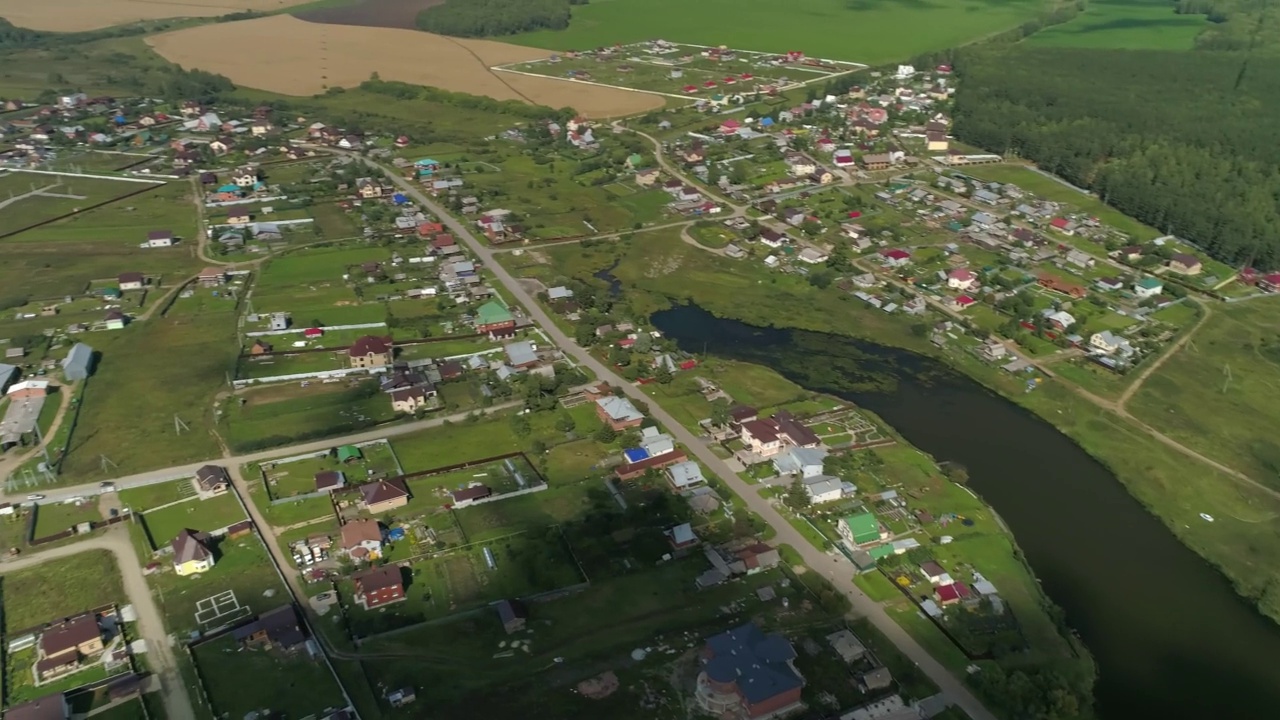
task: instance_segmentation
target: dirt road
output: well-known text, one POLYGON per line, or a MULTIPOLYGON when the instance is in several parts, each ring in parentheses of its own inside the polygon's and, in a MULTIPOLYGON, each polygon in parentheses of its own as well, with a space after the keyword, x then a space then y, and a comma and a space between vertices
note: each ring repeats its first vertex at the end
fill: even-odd
POLYGON ((101 536, 27 555, 15 560, 0 562, 0 574, 35 566, 41 563, 93 550, 107 550, 115 556, 127 597, 137 613, 139 631, 147 646, 148 664, 158 676, 167 715, 170 720, 193 720, 194 715, 190 698, 177 668, 173 650, 170 646, 161 615, 147 585, 126 528, 118 524, 101 536))

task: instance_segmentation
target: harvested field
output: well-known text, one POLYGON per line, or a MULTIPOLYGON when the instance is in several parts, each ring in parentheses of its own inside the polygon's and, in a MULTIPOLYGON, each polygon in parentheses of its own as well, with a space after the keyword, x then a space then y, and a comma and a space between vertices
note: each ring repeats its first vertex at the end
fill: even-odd
POLYGON ((557 107, 571 106, 588 117, 614 117, 644 112, 662 105, 662 97, 613 88, 587 86, 546 78, 534 78, 490 71, 491 66, 544 58, 551 52, 485 40, 456 39, 417 31, 304 22, 286 14, 247 21, 200 26, 149 37, 147 41, 161 56, 185 68, 197 68, 225 75, 237 84, 299 97, 317 94, 332 86, 354 87, 376 72, 383 80, 392 80, 507 100, 511 99, 557 107))
POLYGON ((39 30, 66 32, 86 31, 145 20, 184 17, 215 17, 248 10, 259 11, 274 11, 309 2, 313 0, 45 0, 39 3, 28 0, 0 0, 0 16, 17 26, 39 30))
POLYGON ((445 0, 362 0, 356 4, 334 7, 324 7, 297 13, 295 17, 309 22, 369 27, 416 29, 416 17, 423 9, 440 4, 445 0))

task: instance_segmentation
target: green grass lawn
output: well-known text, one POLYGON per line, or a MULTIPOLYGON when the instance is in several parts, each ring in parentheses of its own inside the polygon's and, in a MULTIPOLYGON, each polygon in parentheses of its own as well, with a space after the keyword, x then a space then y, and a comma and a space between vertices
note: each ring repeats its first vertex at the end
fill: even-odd
POLYGON ((56 534, 83 522, 95 521, 103 519, 96 503, 96 497, 77 504, 55 503, 43 503, 38 506, 37 513, 37 519, 34 536, 38 538, 56 534))
POLYGON ((0 175, 0 194, 8 200, 35 191, 49 193, 25 197, 8 206, 0 223, 0 233, 9 233, 77 210, 108 201, 149 186, 142 183, 15 172, 0 175))
POLYGON ((142 517, 155 547, 159 548, 168 544, 184 529, 191 529, 199 531, 210 531, 222 528, 245 519, 245 515, 238 501, 231 492, 205 500, 194 499, 159 510, 145 513, 142 517))
POLYGON ((191 479, 183 479, 173 481, 120 490, 118 496, 121 504, 132 509, 136 512, 143 512, 151 508, 181 500, 194 495, 195 491, 191 479))
POLYGON ((1000 3, 973 0, 939 6, 918 6, 879 3, 863 0, 850 3, 837 0, 801 0, 785 6, 760 0, 705 0, 694 5, 673 0, 615 0, 602 3, 574 7, 570 28, 562 31, 534 31, 509 38, 513 42, 552 49, 582 49, 661 38, 675 42, 777 52, 800 49, 809 55, 874 64, 903 60, 924 52, 957 46, 1014 26, 1035 16, 1044 7, 1039 2, 1019 1, 1000 3), (813 32, 817 26, 825 32, 813 32))
POLYGON ((83 407, 70 443, 70 451, 61 466, 62 478, 69 482, 85 482, 215 457, 221 452, 210 430, 214 426, 213 397, 224 384, 235 360, 235 304, 227 298, 210 296, 207 291, 198 291, 194 297, 177 300, 166 316, 156 316, 123 331, 94 336, 93 346, 102 356, 84 394, 83 407), (175 424, 175 416, 187 425, 185 430, 175 424))
POLYGON ((0 581, 3 590, 4 608, 3 619, 6 632, 12 632, 113 602, 124 602, 125 596, 115 560, 107 550, 93 550, 60 559, 50 560, 34 567, 4 574, 0 581))
MULTIPOLYGON (((247 536, 234 540, 223 540, 215 546, 215 566, 207 572, 195 576, 179 577, 170 570, 154 574, 148 577, 165 617, 166 630, 182 635, 198 627, 195 616, 197 604, 202 599, 227 591, 233 591, 240 605, 249 607, 253 612, 262 612, 274 608, 287 601, 288 596, 269 560, 266 549, 256 536, 247 536)), ((163 565, 169 562, 167 558, 159 561, 163 565)))
POLYGON ((1202 14, 1176 14, 1174 4, 1160 0, 1094 0, 1074 21, 1049 27, 1024 40, 1027 45, 1110 49, 1189 50, 1193 48, 1195 37, 1209 25, 1202 14))
POLYGON ((1275 400, 1280 397, 1280 322, 1277 318, 1277 303, 1269 298, 1219 307, 1183 348, 1156 371, 1131 400, 1127 408, 1139 418, 1182 443, 1275 488, 1280 488, 1280 441, 1261 429, 1280 425, 1280 409, 1275 400))
POLYGON ((243 717, 252 711, 267 708, 283 717, 296 718, 318 715, 324 710, 339 707, 345 704, 338 682, 321 659, 311 659, 304 651, 289 655, 261 649, 241 649, 229 634, 198 646, 194 652, 195 659, 210 696, 211 703, 216 713, 235 718, 243 717))
POLYGON ((236 397, 228 402, 223 424, 226 428, 225 436, 231 447, 261 448, 272 444, 281 445, 304 439, 340 433, 349 428, 371 425, 395 418, 388 395, 376 391, 376 383, 368 381, 361 386, 330 393, 329 388, 343 385, 312 385, 320 390, 313 394, 266 403, 240 403, 236 397))

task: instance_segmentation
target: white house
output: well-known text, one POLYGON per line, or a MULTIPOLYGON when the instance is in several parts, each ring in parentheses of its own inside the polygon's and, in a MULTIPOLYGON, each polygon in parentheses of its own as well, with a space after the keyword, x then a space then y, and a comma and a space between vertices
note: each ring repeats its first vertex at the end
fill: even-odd
POLYGON ((803 479, 806 494, 813 505, 838 500, 843 496, 842 483, 838 478, 822 475, 803 479))
POLYGON ((1075 324, 1076 320, 1070 313, 1060 310, 1045 313, 1046 319, 1056 328, 1060 330, 1065 330, 1075 324))
POLYGON ((970 270, 963 268, 958 268, 949 272, 947 276, 947 285, 949 289, 965 291, 970 289, 976 282, 976 275, 970 270))
POLYGON ((704 478, 700 467, 696 462, 688 461, 672 465, 666 469, 672 487, 676 490, 682 490, 704 483, 704 478))
POLYGON ((792 475, 797 474, 802 478, 810 478, 823 475, 824 461, 828 453, 824 448, 813 448, 793 447, 774 457, 772 461, 775 470, 781 475, 792 475))
POLYGON ((1134 351, 1128 340, 1107 330, 1092 335, 1089 341, 1090 349, 1106 355, 1119 355, 1123 357, 1131 355, 1134 351))
POLYGON ((1163 290, 1162 282, 1156 278, 1152 277, 1145 277, 1138 280, 1133 286, 1133 290, 1137 298, 1142 299, 1153 297, 1160 294, 1163 290))

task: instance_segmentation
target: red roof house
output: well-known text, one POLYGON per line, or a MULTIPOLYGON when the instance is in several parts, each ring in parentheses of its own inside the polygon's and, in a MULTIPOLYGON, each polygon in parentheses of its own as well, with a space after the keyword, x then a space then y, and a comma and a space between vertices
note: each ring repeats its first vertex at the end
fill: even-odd
POLYGON ((322 337, 324 333, 323 329, 316 327, 304 329, 303 336, 307 339, 314 339, 322 337))
POLYGON ((683 92, 688 93, 694 93, 698 91, 697 87, 693 85, 687 85, 683 87, 683 92))
POLYGON ((702 85, 706 88, 713 88, 717 86, 717 82, 709 80, 702 85))
POLYGON ((938 601, 941 605, 950 605, 961 601, 970 597, 971 592, 965 583, 961 582, 956 582, 949 584, 940 586, 936 589, 935 594, 938 601))

